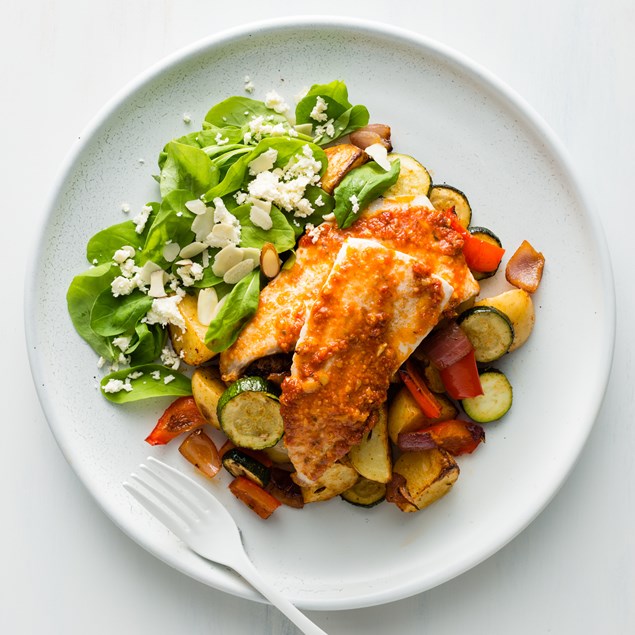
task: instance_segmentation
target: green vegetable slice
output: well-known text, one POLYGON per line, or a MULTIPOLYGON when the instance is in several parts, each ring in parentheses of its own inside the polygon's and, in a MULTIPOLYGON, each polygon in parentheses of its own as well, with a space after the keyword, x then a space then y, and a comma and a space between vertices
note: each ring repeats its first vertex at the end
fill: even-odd
POLYGON ((375 481, 374 482, 361 476, 355 485, 341 494, 341 498, 354 505, 367 508, 373 507, 380 503, 385 499, 386 489, 386 485, 375 481))
POLYGON ((232 448, 224 454, 222 460, 223 466, 227 469, 229 473, 236 477, 241 476, 245 476, 264 488, 269 483, 270 477, 270 472, 269 468, 259 461, 238 448, 232 448))
POLYGON ((257 450, 264 449, 276 445, 283 435, 284 427, 278 399, 274 394, 272 385, 261 377, 243 377, 232 384, 220 397, 217 408, 217 414, 222 430, 236 446, 257 450))
POLYGON ((458 319, 458 323, 467 336, 474 347, 476 362, 488 363, 498 359, 508 352, 514 337, 514 331, 512 323, 508 316, 501 311, 491 306, 475 306, 462 313, 458 319))
POLYGON ((490 368, 479 372, 480 379, 484 394, 479 396, 462 400, 461 404, 466 414, 474 421, 480 423, 486 423, 497 420, 504 416, 512 406, 513 394, 512 386, 503 372, 497 369, 490 368))

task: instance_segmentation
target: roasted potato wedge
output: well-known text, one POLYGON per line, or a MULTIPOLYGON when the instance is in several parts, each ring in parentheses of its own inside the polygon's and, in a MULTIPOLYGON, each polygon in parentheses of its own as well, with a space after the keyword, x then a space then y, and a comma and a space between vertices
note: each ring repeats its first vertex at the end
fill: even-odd
POLYGON ((367 433, 359 444, 351 448, 348 457, 353 468, 362 476, 371 481, 386 483, 392 478, 392 458, 387 427, 387 407, 384 405, 379 409, 370 415, 376 419, 374 427, 367 433))
POLYGON ((325 473, 316 481, 308 486, 299 482, 305 504, 306 503, 325 501, 341 494, 355 485, 359 477, 358 473, 352 466, 338 462, 329 467, 325 473))
POLYGON ((322 188, 329 194, 332 194, 334 190, 348 172, 368 161, 368 157, 363 150, 351 144, 339 144, 324 149, 328 160, 327 168, 321 179, 322 188))
POLYGON ((402 432, 410 432, 421 428, 429 424, 454 418, 458 415, 457 407, 445 395, 437 394, 435 396, 441 407, 441 413, 439 417, 434 419, 427 418, 423 413, 406 387, 404 385, 393 399, 388 412, 388 434, 393 443, 397 444, 398 435, 402 432))
POLYGON ((513 289, 490 298, 485 298, 476 302, 475 306, 491 306, 503 312, 510 320, 512 324, 514 332, 514 337, 508 352, 515 350, 524 344, 529 337, 533 329, 535 320, 535 313, 532 299, 529 293, 521 289, 513 289))
POLYGON ((185 295, 178 306, 187 328, 183 332, 179 326, 169 325, 169 333, 173 348, 188 365, 198 366, 217 355, 205 345, 205 335, 208 328, 198 321, 197 310, 197 297, 192 295, 185 295))
POLYGON ((192 394, 199 410, 205 419, 216 428, 220 430, 220 424, 216 413, 218 401, 220 397, 226 389, 226 385, 220 379, 216 369, 203 367, 195 370, 192 376, 192 394))
POLYGON ((401 500, 395 501, 402 511, 411 512, 420 510, 428 506, 446 494, 457 480, 460 471, 457 463, 449 453, 441 449, 434 449, 417 452, 407 452, 401 455, 395 464, 393 470, 395 475, 401 475, 405 480, 405 484, 400 486, 401 500))

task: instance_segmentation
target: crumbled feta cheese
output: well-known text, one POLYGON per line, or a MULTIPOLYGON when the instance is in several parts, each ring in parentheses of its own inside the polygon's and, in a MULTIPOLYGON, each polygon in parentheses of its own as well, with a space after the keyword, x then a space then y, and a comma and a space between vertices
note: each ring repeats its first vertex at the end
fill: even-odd
POLYGON ((238 205, 242 205, 245 204, 248 198, 248 193, 243 191, 238 191, 234 196, 235 199, 238 205))
POLYGON ((181 296, 177 295, 154 299, 151 307, 142 321, 148 324, 160 324, 164 326, 171 324, 180 327, 184 332, 185 328, 185 323, 178 306, 181 300, 181 296))
POLYGON ((251 119, 248 124, 249 126, 249 131, 244 136, 244 142, 248 143, 253 139, 260 141, 263 135, 277 136, 281 136, 287 133, 287 127, 281 122, 275 124, 267 123, 262 114, 251 119), (248 141, 246 138, 247 134, 249 136, 248 141))
POLYGON ((150 373, 151 378, 157 381, 161 379, 161 374, 159 370, 155 370, 150 373))
POLYGON ((174 375, 166 375, 163 380, 166 385, 168 384, 176 379, 174 375))
POLYGON ((177 268, 176 272, 181 278, 185 286, 192 286, 196 282, 202 279, 204 275, 204 271, 202 265, 198 263, 193 262, 177 268))
POLYGON ((102 356, 101 355, 98 359, 97 363, 97 367, 100 369, 104 366, 106 359, 102 356))
POLYGON ((273 169, 278 156, 277 150, 270 148, 251 161, 248 165, 250 175, 254 176, 262 172, 273 169))
POLYGON ((129 345, 131 341, 131 337, 120 336, 112 339, 112 344, 123 352, 125 352, 129 345))
POLYGON ((176 353, 173 348, 169 340, 167 344, 163 349, 160 356, 161 361, 163 365, 174 370, 178 369, 180 365, 180 357, 176 353))
POLYGON ((221 133, 220 132, 216 134, 215 139, 216 144, 220 146, 223 145, 227 144, 229 142, 229 138, 227 137, 223 138, 221 133))
POLYGON ((296 209, 294 214, 296 217, 305 218, 309 216, 314 213, 314 209, 308 199, 304 198, 301 198, 296 205, 296 209))
POLYGON ((152 210, 151 206, 143 206, 140 213, 133 219, 133 221, 136 227, 136 233, 140 234, 144 231, 147 221, 152 210))
POLYGON ((210 232, 202 240, 207 246, 211 247, 222 248, 231 244, 237 245, 240 241, 241 235, 241 227, 237 218, 229 212, 221 198, 215 198, 213 202, 215 206, 213 219, 214 224, 210 232))
POLYGON ((310 114, 310 118, 318 122, 322 122, 327 121, 328 117, 327 113, 328 105, 324 99, 319 95, 316 100, 316 103, 312 110, 310 114))
POLYGON ((120 270, 123 277, 130 278, 137 272, 141 269, 135 265, 135 261, 131 258, 120 264, 120 270))
POLYGON ((131 246, 127 245, 122 247, 114 253, 112 258, 115 263, 120 264, 124 263, 128 259, 134 258, 135 254, 135 249, 131 246))
POLYGON ((183 113, 182 118, 184 123, 188 124, 191 123, 191 117, 189 113, 183 113))
POLYGON ((253 93, 255 89, 255 86, 251 79, 247 74, 244 78, 244 90, 248 93, 253 93))
POLYGON ((131 211, 131 208, 129 204, 125 202, 121 204, 121 210, 122 212, 127 214, 128 213, 131 211))
POLYGON ((137 286, 136 282, 132 279, 121 276, 118 276, 112 281, 111 286, 111 290, 113 297, 125 296, 131 294, 132 292, 137 286))
POLYGON ((321 207, 325 205, 323 198, 321 193, 316 199, 314 202, 314 203, 317 207, 321 207))
POLYGON ((351 210, 354 214, 358 212, 360 208, 359 203, 359 202, 356 195, 352 195, 352 196, 348 198, 352 205, 352 210, 351 210))
POLYGON ((129 393, 132 389, 132 386, 129 380, 124 381, 119 379, 111 379, 103 386, 103 392, 112 394, 117 393, 123 390, 129 393))
POLYGON ((329 119, 326 123, 320 126, 316 126, 315 131, 315 140, 316 142, 323 138, 326 134, 329 137, 334 138, 336 134, 334 124, 334 119, 329 119))
POLYGON ((134 380, 139 378, 145 374, 141 371, 135 371, 127 375, 127 379, 134 380))
POLYGON ((279 114, 283 114, 289 111, 289 106, 279 94, 275 91, 271 91, 266 94, 265 99, 265 107, 272 109, 279 114))
POLYGON ((336 218, 335 214, 331 212, 332 213, 327 214, 322 217, 323 221, 330 222, 332 222, 336 220, 336 218))

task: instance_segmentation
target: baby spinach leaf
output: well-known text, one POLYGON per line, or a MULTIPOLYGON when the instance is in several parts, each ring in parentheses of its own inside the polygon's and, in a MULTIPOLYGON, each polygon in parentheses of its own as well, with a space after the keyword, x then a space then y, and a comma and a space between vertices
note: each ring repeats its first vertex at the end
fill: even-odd
POLYGON ((128 245, 136 249, 143 246, 144 238, 136 232, 136 225, 130 220, 112 226, 97 233, 89 241, 87 247, 87 259, 93 264, 101 264, 112 261, 113 254, 122 247, 128 245))
POLYGON ((258 307, 260 288, 260 277, 259 270, 254 270, 237 283, 229 294, 220 310, 209 326, 205 338, 205 343, 213 352, 220 352, 226 349, 234 343, 242 329, 255 313, 258 307))
POLYGON ((90 316, 90 326, 94 332, 105 337, 119 335, 133 330, 139 319, 145 315, 152 305, 153 298, 137 290, 126 296, 113 297, 110 289, 105 289, 97 298, 92 308, 90 316))
POLYGON ((167 334, 167 331, 159 325, 153 325, 149 326, 144 323, 138 323, 135 327, 135 334, 130 346, 126 349, 125 354, 131 356, 131 360, 133 365, 145 364, 153 361, 159 357, 164 346, 167 334))
POLYGON ((219 178, 218 169, 203 150, 194 146, 172 141, 165 146, 167 155, 160 176, 160 193, 164 197, 175 189, 183 189, 191 191, 196 198, 218 183, 219 178))
POLYGON ((100 384, 102 394, 110 401, 116 403, 126 403, 163 396, 184 396, 191 395, 191 381, 187 376, 161 365, 153 364, 144 364, 113 372, 103 377, 100 384), (122 387, 118 381, 130 387, 129 391, 123 388, 117 392, 109 392, 108 388, 122 387))
POLYGON ((67 293, 67 307, 74 326, 80 336, 100 355, 109 359, 114 359, 114 353, 111 342, 106 338, 98 334, 91 328, 90 317, 93 306, 101 293, 110 289, 111 282, 116 277, 118 269, 110 263, 106 263, 92 268, 73 278, 67 293))
MULTIPOLYGON (((176 142, 198 148, 203 146, 199 141, 199 132, 197 131, 172 140, 176 142)), ((167 158, 167 143, 159 155, 158 162, 159 169, 163 169, 163 167, 167 158)))
POLYGON ((329 119, 335 119, 353 106, 348 99, 348 91, 345 83, 339 80, 336 80, 327 84, 316 84, 311 87, 303 98, 298 103, 296 107, 296 120, 298 124, 309 123, 316 123, 315 119, 311 118, 310 114, 316 105, 318 96, 322 98, 325 102, 327 107, 324 113, 326 117, 325 121, 329 119))
POLYGON ((315 143, 321 145, 325 145, 368 124, 369 120, 369 113, 365 106, 361 105, 356 105, 342 113, 333 123, 333 134, 329 135, 325 129, 321 134, 315 138, 315 143))
POLYGON ((206 115, 205 122, 219 128, 230 126, 242 127, 255 117, 261 116, 266 118, 270 118, 269 123, 284 122, 288 121, 283 115, 279 114, 265 106, 264 102, 240 96, 233 96, 221 102, 210 109, 206 115))
POLYGON ((141 265, 148 261, 152 261, 161 266, 166 264, 162 251, 169 240, 183 246, 192 242, 195 236, 191 229, 191 224, 196 216, 185 207, 185 203, 195 198, 192 192, 185 190, 172 190, 162 201, 159 210, 153 223, 149 230, 143 249, 138 256, 138 260, 141 265))
POLYGON ((201 148, 205 149, 211 146, 222 147, 225 145, 235 145, 243 143, 244 133, 243 128, 230 125, 217 126, 212 124, 207 123, 205 129, 197 133, 197 141, 201 148))
POLYGON ((240 222, 241 226, 241 238, 240 247, 255 248, 261 249, 265 243, 273 243, 279 253, 286 251, 294 247, 296 240, 294 230, 283 213, 274 206, 271 209, 271 217, 273 225, 270 230, 265 230, 253 224, 250 218, 250 213, 251 205, 243 205, 235 208, 232 212, 240 222))
POLYGON ((334 193, 335 203, 334 213, 338 222, 339 227, 343 229, 349 227, 369 204, 396 182, 399 175, 400 167, 400 160, 395 160, 391 165, 391 169, 386 171, 373 161, 350 171, 335 189, 334 193))

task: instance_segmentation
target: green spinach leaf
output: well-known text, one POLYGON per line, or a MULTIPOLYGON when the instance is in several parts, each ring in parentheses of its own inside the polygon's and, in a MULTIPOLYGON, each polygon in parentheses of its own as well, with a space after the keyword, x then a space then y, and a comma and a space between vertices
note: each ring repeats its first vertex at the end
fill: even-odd
POLYGON ((215 318, 210 324, 206 333, 205 342, 210 349, 216 352, 222 352, 234 343, 242 329, 255 313, 258 307, 260 288, 260 274, 258 269, 250 273, 237 283, 227 297, 215 318))
POLYGON ((90 325, 93 331, 99 335, 106 337, 119 335, 132 331, 139 320, 145 315, 152 305, 153 298, 137 290, 126 296, 113 297, 110 289, 105 289, 97 298, 92 308, 90 316, 90 325))
POLYGON ((258 226, 254 225, 250 219, 250 213, 251 205, 243 205, 235 208, 232 212, 240 222, 241 226, 241 247, 261 249, 265 243, 273 243, 279 253, 292 249, 295 245, 296 239, 293 228, 289 223, 285 215, 273 205, 271 209, 271 217, 273 225, 270 230, 265 230, 258 226))
POLYGON ((90 269, 74 277, 67 292, 67 305, 70 317, 77 332, 98 354, 109 359, 114 359, 114 352, 110 340, 94 331, 90 324, 90 317, 94 304, 102 292, 106 291, 110 292, 111 281, 118 275, 118 269, 109 262, 90 269))
POLYGON ((159 325, 153 325, 149 326, 144 323, 138 323, 135 327, 135 334, 131 343, 125 352, 126 355, 130 355, 132 365, 137 365, 149 363, 157 359, 160 355, 165 345, 167 335, 167 331, 159 325))
POLYGON ((387 172, 374 161, 354 169, 348 173, 334 191, 335 205, 334 212, 340 228, 347 228, 353 223, 367 206, 397 181, 400 169, 400 160, 395 160, 391 165, 391 169, 387 172))
POLYGON ((161 365, 153 364, 145 364, 113 372, 103 377, 100 384, 102 394, 110 401, 116 403, 127 403, 145 399, 166 396, 184 396, 191 395, 191 381, 187 376, 161 365), (130 387, 128 391, 124 388, 116 392, 109 392, 115 388, 121 387, 121 383, 130 387))
POLYGON ((165 146, 167 155, 160 176, 160 193, 164 197, 174 190, 182 189, 191 191, 197 197, 203 194, 217 183, 219 179, 218 169, 203 150, 194 146, 172 141, 165 146))

